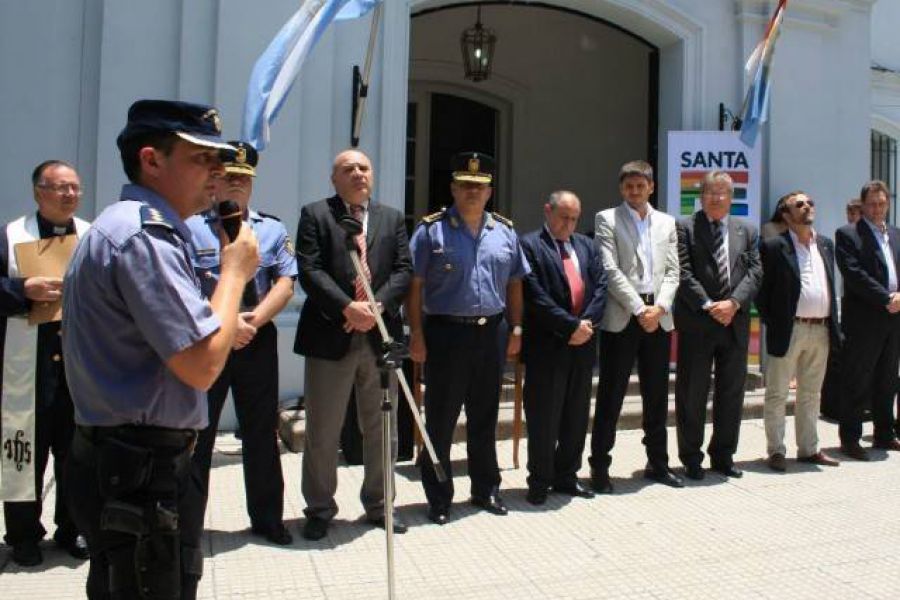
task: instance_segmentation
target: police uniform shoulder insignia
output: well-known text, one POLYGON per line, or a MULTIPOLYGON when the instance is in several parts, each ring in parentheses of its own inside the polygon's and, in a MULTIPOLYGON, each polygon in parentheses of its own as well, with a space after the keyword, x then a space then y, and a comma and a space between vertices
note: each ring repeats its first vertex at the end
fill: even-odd
POLYGON ((510 228, 513 228, 513 221, 506 217, 495 212, 491 212, 493 218, 510 228))
POLYGON ((280 222, 281 220, 280 218, 274 215, 266 213, 259 211, 257 211, 260 216, 264 218, 268 218, 280 222))
POLYGON ((422 222, 429 225, 434 223, 442 219, 446 214, 446 209, 441 209, 441 210, 431 214, 422 217, 422 222))
POLYGON ((140 210, 140 214, 141 222, 143 227, 161 227, 169 230, 174 231, 175 227, 167 221, 162 212, 157 209, 143 203, 140 210))
POLYGON ((292 255, 296 254, 296 252, 294 244, 290 237, 291 236, 286 236, 284 245, 285 249, 288 253, 292 255))

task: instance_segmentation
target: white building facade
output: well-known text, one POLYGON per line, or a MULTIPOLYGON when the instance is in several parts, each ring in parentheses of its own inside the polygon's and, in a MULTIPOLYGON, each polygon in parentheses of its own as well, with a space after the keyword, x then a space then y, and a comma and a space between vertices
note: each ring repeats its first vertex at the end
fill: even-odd
MULTIPOLYGON (((441 203, 447 189, 445 155, 457 150, 490 150, 498 156, 497 210, 513 218, 522 232, 540 225, 542 200, 554 189, 572 189, 583 199, 586 230, 595 211, 617 203, 616 175, 622 162, 642 157, 657 164, 659 190, 666 190, 666 135, 669 130, 718 129, 721 105, 737 114, 748 82, 742 68, 777 3, 772 0, 557 0, 481 3, 481 21, 498 35, 492 78, 476 83, 464 79, 458 37, 475 22, 477 3, 440 0, 384 0, 360 145, 375 164, 377 199, 407 212, 411 222, 441 203)), ((247 80, 255 59, 300 3, 296 0, 245 2, 235 0, 1 0, 0 5, 0 129, 7 137, 0 172, 4 193, 0 216, 5 221, 32 209, 29 175, 36 163, 51 157, 75 162, 86 188, 80 215, 90 219, 115 200, 124 178, 115 144, 129 105, 141 97, 176 98, 218 105, 227 138, 238 137, 247 80)), ((775 58, 770 120, 761 137, 765 167, 764 214, 784 192, 801 187, 819 201, 819 229, 829 234, 843 221, 843 205, 873 173, 874 140, 879 140, 877 173, 896 187, 896 142, 900 137, 900 47, 895 31, 900 22, 899 0, 790 0, 775 58)), ((332 157, 350 144, 352 67, 364 61, 370 26, 369 17, 333 25, 314 50, 274 126, 270 147, 262 154, 254 198, 255 207, 280 216, 292 233, 302 205, 332 194, 329 178, 332 157)), ((302 362, 290 352, 302 292, 279 320, 283 399, 302 394, 302 362)))

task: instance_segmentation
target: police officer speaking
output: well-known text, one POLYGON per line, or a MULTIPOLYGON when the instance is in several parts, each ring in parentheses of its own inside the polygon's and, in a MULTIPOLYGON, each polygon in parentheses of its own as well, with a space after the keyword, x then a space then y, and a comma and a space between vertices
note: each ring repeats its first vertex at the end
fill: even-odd
POLYGON ((204 299, 190 259, 190 233, 183 220, 209 207, 213 191, 213 178, 223 173, 217 150, 230 148, 221 139, 218 113, 213 107, 173 101, 141 100, 130 106, 127 123, 117 141, 129 185, 123 186, 120 201, 104 209, 76 250, 64 280, 63 344, 75 413, 76 431, 66 473, 74 521, 87 538, 92 552, 86 592, 89 598, 195 598, 202 567, 202 554, 190 523, 179 523, 179 515, 202 501, 200 491, 190 474, 190 456, 199 430, 207 426, 208 412, 204 393, 218 377, 234 345, 241 296, 246 282, 254 276, 259 261, 256 238, 245 224, 233 242, 221 235, 220 278, 211 299, 204 299))
MULTIPOLYGON (((495 442, 503 361, 500 341, 510 327, 506 355, 514 356, 520 351, 523 302, 522 279, 530 270, 510 220, 484 209, 492 193, 493 159, 485 154, 470 151, 453 157, 452 207, 425 217, 414 233, 411 241, 414 275, 408 302, 411 358, 418 362, 426 361, 425 424, 445 472, 452 478, 449 457, 455 425, 462 406, 466 406, 469 472, 472 483, 472 503, 494 514, 505 515, 508 511, 499 494, 500 479, 495 442)), ((438 524, 446 524, 453 495, 452 479, 439 483, 429 461, 421 461, 422 479, 429 505, 428 518, 438 524)))
MULTIPOLYGON (((282 523, 284 483, 277 438, 278 381, 277 330, 272 320, 290 301, 297 272, 293 246, 281 221, 275 217, 253 210, 249 207, 259 155, 252 145, 239 141, 230 141, 235 150, 220 151, 226 175, 216 179, 216 199, 235 201, 243 213, 235 216, 249 224, 259 241, 261 262, 254 279, 248 284, 254 291, 245 295, 233 350, 222 373, 209 391, 209 426, 199 433, 193 461, 204 495, 207 499, 212 452, 219 419, 228 391, 232 390, 239 427, 242 433, 245 492, 252 533, 280 545, 290 544, 293 538, 282 523)), ((206 298, 213 296, 220 272, 219 243, 220 220, 217 211, 210 210, 185 221, 193 236, 194 265, 206 298)), ((202 527, 203 519, 201 514, 195 524, 202 527)))

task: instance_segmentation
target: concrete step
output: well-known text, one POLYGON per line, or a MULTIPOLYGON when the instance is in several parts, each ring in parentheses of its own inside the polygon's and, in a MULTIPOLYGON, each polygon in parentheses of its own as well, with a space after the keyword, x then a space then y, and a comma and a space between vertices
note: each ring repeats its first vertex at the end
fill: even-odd
MULTIPOLYGON (((288 449, 298 453, 302 449, 305 427, 305 421, 301 410, 282 410, 279 417, 279 432, 288 449)), ((504 384, 498 417, 497 440, 512 439, 514 428, 514 393, 513 384, 504 384)), ((753 387, 745 392, 742 416, 743 420, 763 418, 764 388, 759 387, 763 378, 756 372, 748 377, 748 388, 753 387)), ((624 400, 622 412, 616 427, 621 430, 639 429, 641 427, 642 407, 641 397, 636 394, 628 394, 624 400)), ((667 424, 672 427, 675 423, 675 407, 673 385, 674 378, 670 375, 670 388, 667 424)), ((463 410, 454 433, 454 442, 466 440, 466 418, 463 410)), ((794 396, 792 391, 787 404, 787 414, 792 415, 794 407, 794 396)), ((521 432, 522 440, 527 436, 523 413, 523 420, 521 432)), ((707 422, 711 422, 712 410, 707 410, 707 422)), ((596 389, 597 381, 595 376, 593 398, 596 399, 596 389)), ((636 376, 632 376, 629 388, 636 382, 636 376)), ((592 420, 595 404, 592 400, 591 411, 592 420)))

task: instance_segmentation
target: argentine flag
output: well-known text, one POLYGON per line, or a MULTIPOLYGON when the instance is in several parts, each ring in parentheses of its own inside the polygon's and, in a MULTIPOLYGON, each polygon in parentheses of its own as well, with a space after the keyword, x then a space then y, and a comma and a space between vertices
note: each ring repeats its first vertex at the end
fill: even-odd
POLYGON ((382 0, 303 0, 300 8, 281 29, 254 65, 248 85, 244 108, 242 139, 251 143, 258 150, 264 150, 270 140, 270 128, 302 67, 308 55, 332 21, 353 19, 364 16, 382 0))

